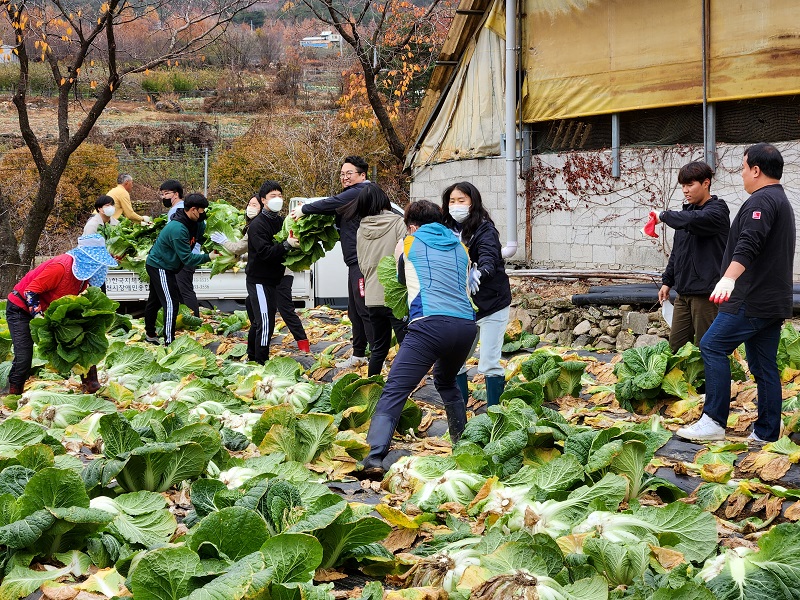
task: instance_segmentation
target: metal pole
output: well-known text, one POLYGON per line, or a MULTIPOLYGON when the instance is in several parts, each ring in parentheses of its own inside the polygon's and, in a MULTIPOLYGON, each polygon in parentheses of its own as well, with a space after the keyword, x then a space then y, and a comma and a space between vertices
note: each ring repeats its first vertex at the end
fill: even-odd
POLYGON ((507 241, 501 252, 504 258, 509 258, 516 254, 518 246, 517 233, 517 171, 516 112, 516 0, 505 0, 505 34, 506 38, 505 69, 505 127, 506 149, 505 157, 506 163, 506 193, 507 241))
POLYGON ((204 147, 204 194, 207 198, 208 192, 208 160, 209 154, 208 147, 204 147))

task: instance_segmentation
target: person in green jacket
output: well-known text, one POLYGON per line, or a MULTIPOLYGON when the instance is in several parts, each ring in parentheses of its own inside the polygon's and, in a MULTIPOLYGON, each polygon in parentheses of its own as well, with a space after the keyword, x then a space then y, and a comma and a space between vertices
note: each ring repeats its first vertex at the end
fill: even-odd
POLYGON ((145 311, 145 325, 146 341, 158 345, 160 341, 155 331, 157 315, 160 308, 164 308, 164 342, 167 346, 174 340, 176 323, 181 296, 176 279, 176 274, 186 266, 196 267, 219 256, 217 252, 194 254, 192 249, 196 243, 202 243, 205 228, 206 210, 209 202, 202 194, 194 193, 185 197, 183 208, 179 208, 158 236, 146 259, 146 269, 150 279, 150 289, 145 311))

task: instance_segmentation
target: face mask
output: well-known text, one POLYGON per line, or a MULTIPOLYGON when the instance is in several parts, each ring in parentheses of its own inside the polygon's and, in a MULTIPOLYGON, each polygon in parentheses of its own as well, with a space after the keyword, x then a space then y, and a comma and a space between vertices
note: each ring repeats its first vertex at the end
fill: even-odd
POLYGON ((255 218, 261 211, 258 207, 247 206, 246 211, 246 216, 251 219, 255 218))
POLYGON ((205 221, 207 218, 207 213, 204 212, 199 214, 198 221, 199 222, 205 221))
POLYGON ((275 197, 270 199, 267 204, 269 210, 277 213, 282 209, 283 205, 283 198, 279 197, 275 197))
POLYGON ((105 205, 102 210, 105 215, 109 217, 113 216, 115 212, 115 207, 112 205, 105 205))
POLYGON ((458 223, 463 223, 469 215, 469 206, 464 206, 457 205, 449 207, 449 212, 452 218, 458 223))
POLYGON ((162 198, 162 205, 166 208, 171 208, 172 204, 172 203, 171 199, 167 198, 162 198))

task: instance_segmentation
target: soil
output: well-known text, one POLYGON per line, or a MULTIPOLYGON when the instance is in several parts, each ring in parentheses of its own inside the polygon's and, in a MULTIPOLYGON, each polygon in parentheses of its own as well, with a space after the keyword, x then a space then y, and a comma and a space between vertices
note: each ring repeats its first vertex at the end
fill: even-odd
MULTIPOLYGON (((257 115, 232 113, 212 114, 201 112, 203 98, 180 100, 184 112, 176 113, 157 111, 153 102, 145 103, 113 99, 94 126, 106 135, 122 127, 137 125, 155 126, 173 123, 189 124, 201 121, 212 123, 220 132, 222 136, 228 138, 237 137, 245 133, 257 115)), ((57 98, 31 98, 28 105, 31 127, 39 138, 45 139, 49 136, 56 137, 58 133, 57 124, 57 98)), ((6 140, 17 140, 21 143, 17 111, 10 101, 0 102, 0 132, 12 132, 3 136, 6 140)), ((70 104, 70 129, 74 132, 91 107, 91 101, 76 101, 70 104)))

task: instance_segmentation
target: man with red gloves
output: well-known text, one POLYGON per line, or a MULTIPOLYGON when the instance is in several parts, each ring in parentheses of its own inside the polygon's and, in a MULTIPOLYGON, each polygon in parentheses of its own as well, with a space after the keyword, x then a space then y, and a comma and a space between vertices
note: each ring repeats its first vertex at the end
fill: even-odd
POLYGON ((729 354, 744 342, 749 368, 757 383, 758 397, 758 416, 749 439, 756 442, 776 441, 781 435, 782 388, 777 363, 777 355, 781 326, 784 319, 792 316, 793 300, 793 263, 796 233, 794 212, 780 183, 784 162, 780 152, 770 144, 760 143, 745 149, 742 172, 744 189, 750 194, 733 221, 722 261, 723 275, 709 298, 720 306, 718 315, 701 341, 700 348, 705 368, 706 397, 701 419, 692 425, 679 429, 677 435, 686 439, 698 441, 724 440, 731 394, 729 354))
POLYGON ((679 295, 675 301, 669 341, 673 353, 689 342, 698 344, 717 315, 717 305, 708 299, 720 275, 720 266, 730 227, 730 218, 728 206, 723 200, 709 192, 713 171, 706 162, 691 162, 681 167, 678 176, 686 202, 680 211, 669 210, 655 213, 655 223, 662 222, 675 229, 672 249, 667 266, 662 276, 662 285, 657 296, 661 303, 669 299, 670 290, 674 287, 679 295))

